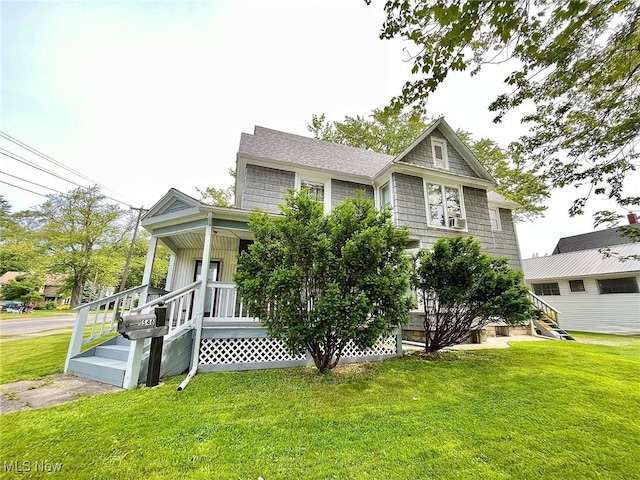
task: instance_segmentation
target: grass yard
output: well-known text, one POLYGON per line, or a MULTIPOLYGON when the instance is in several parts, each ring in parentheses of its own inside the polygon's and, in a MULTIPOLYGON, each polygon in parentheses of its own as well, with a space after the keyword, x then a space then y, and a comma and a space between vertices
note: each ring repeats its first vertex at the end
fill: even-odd
MULTIPOLYGON (((640 476, 640 339, 621 338, 619 345, 582 344, 571 342, 517 342, 509 349, 444 353, 436 362, 412 357, 363 366, 350 366, 330 377, 320 377, 309 369, 198 374, 183 393, 175 390, 183 376, 171 378, 159 387, 97 396, 51 408, 2 415, 0 457, 4 460, 63 463, 61 473, 48 473, 45 478, 112 478, 293 479, 577 479, 632 479, 640 476)), ((2 478, 42 478, 42 471, 14 475, 3 472, 2 478)))
POLYGON ((40 318, 45 317, 49 318, 62 317, 74 316, 78 313, 76 311, 67 309, 62 309, 58 310, 33 310, 28 313, 16 313, 0 312, 0 320, 14 320, 19 319, 40 318))

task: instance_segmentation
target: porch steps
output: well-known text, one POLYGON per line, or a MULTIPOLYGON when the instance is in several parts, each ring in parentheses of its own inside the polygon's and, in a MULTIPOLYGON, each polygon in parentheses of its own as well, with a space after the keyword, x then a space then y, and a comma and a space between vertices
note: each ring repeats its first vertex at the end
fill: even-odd
POLYGON ((68 373, 74 375, 85 378, 120 387, 124 386, 123 385, 130 342, 119 335, 94 348, 70 360, 68 373))
MULTIPOLYGON (((67 373, 116 386, 123 387, 126 368, 131 342, 119 335, 70 359, 67 373)), ((184 372, 190 365, 192 341, 192 333, 189 329, 172 338, 165 339, 163 347, 163 355, 161 369, 161 376, 170 375, 176 375, 184 372)), ((138 383, 146 381, 149 354, 146 350, 141 361, 141 369, 138 383)))
POLYGON ((538 329, 538 333, 544 336, 548 336, 562 340, 566 340, 575 341, 575 338, 570 335, 569 333, 562 329, 555 323, 550 321, 540 320, 536 320, 534 323, 538 329))

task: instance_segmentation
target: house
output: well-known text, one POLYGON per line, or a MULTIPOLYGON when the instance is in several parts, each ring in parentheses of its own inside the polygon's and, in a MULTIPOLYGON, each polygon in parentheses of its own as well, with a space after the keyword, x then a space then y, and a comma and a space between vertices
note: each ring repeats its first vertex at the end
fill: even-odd
MULTIPOLYGON (((563 328, 567 330, 602 333, 625 334, 640 334, 640 259, 629 259, 622 262, 619 257, 626 257, 640 254, 640 243, 629 243, 629 239, 620 235, 617 228, 613 228, 562 238, 558 242, 552 255, 522 260, 526 284, 539 297, 559 311, 563 328), (616 255, 607 257, 600 251, 605 248, 610 248, 616 255)), ((640 224, 631 224, 631 228, 640 228, 640 224)))
MULTIPOLYGON (((65 284, 66 276, 58 274, 44 274, 44 282, 40 290, 41 297, 36 301, 36 305, 41 305, 48 301, 53 301, 58 305, 66 305, 70 304, 70 297, 63 294, 65 284)), ((28 275, 24 272, 19 272, 9 271, 0 276, 0 288, 6 284, 22 275, 28 275)))
MULTIPOLYGON (((231 208, 209 206, 173 188, 144 215, 142 225, 151 235, 142 286, 80 307, 65 367, 67 372, 131 388, 145 377, 146 342, 138 341, 130 344, 119 337, 93 349, 85 349, 84 345, 115 329, 116 315, 106 313, 106 304, 117 302, 126 315, 150 311, 165 301, 169 320, 169 333, 165 338, 162 376, 190 370, 185 383, 196 371, 235 370, 309 364, 309 357, 291 357, 279 342, 268 338, 258 319, 249 317, 237 295, 233 281, 236 255, 249 246, 253 238, 247 224, 250 211, 257 207, 275 215, 290 189, 306 188, 314 193, 327 212, 340 202, 360 191, 379 207, 391 206, 394 224, 409 227, 411 249, 428 248, 441 236, 474 235, 488 253, 507 257, 514 268, 522 268, 513 218, 515 204, 492 192, 497 183, 444 119, 440 117, 402 153, 394 157, 256 126, 253 134, 242 133, 236 163, 235 206, 231 208), (165 289, 170 293, 150 301, 147 289, 156 248, 161 241, 172 253, 165 289)), ((364 352, 350 346, 343 361, 378 359, 401 355, 401 337, 401 332, 380 340, 371 350, 364 352)))

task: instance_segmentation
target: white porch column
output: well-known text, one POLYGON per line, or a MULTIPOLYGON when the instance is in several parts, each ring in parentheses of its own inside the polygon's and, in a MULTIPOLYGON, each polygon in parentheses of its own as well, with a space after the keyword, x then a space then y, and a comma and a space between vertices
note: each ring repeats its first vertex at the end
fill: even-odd
POLYGON ((201 277, 202 282, 200 287, 199 294, 198 303, 196 307, 195 332, 190 370, 195 371, 197 368, 199 360, 199 352, 202 333, 203 317, 205 309, 206 294, 208 279, 208 272, 211 256, 211 250, 213 234, 212 219, 212 212, 208 213, 203 253, 201 277))

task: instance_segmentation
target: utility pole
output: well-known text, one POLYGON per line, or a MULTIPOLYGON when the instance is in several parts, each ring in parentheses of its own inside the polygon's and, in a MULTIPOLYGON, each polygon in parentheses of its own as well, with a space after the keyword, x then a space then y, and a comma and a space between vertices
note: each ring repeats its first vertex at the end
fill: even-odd
POLYGON ((144 211, 147 211, 143 207, 137 208, 131 207, 131 210, 137 210, 138 214, 134 229, 134 231, 129 249, 120 287, 118 292, 122 292, 125 288, 127 278, 130 271, 130 267, 136 238, 141 217, 144 211))

